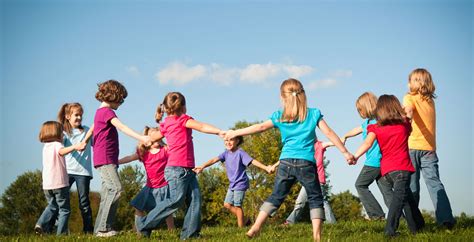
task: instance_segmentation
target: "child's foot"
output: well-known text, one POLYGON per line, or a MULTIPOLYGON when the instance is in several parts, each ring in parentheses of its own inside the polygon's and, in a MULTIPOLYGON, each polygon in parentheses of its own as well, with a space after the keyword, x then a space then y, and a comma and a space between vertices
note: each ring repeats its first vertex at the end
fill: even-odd
POLYGON ((250 239, 255 237, 258 236, 259 232, 257 231, 255 231, 251 229, 246 233, 246 236, 250 239))
POLYGON ((287 227, 292 224, 290 222, 286 220, 286 221, 279 226, 283 227, 287 227))
POLYGON ((109 230, 111 231, 101 231, 97 232, 96 236, 99 237, 112 237, 118 235, 118 232, 113 230, 109 230))
POLYGON ((44 234, 43 233, 43 230, 41 226, 39 225, 35 225, 34 229, 35 233, 35 234, 40 235, 44 234))

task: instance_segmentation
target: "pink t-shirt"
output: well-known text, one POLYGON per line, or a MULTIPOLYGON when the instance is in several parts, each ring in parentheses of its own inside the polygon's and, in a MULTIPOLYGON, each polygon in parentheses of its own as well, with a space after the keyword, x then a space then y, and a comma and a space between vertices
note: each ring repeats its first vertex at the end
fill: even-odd
POLYGON ((325 170, 324 167, 323 161, 324 157, 324 153, 326 150, 326 148, 323 148, 321 140, 314 143, 315 155, 314 157, 316 161, 317 172, 320 184, 326 184, 325 170))
POLYGON ((148 151, 144 153, 141 161, 143 162, 147 176, 147 181, 146 186, 153 188, 158 188, 168 185, 164 177, 164 171, 167 164, 168 158, 168 147, 161 147, 158 153, 154 154, 148 151))
POLYGON ((192 129, 185 127, 187 121, 193 118, 185 114, 183 114, 179 116, 173 115, 167 116, 164 120, 160 125, 160 130, 162 134, 166 139, 169 149, 169 155, 168 162, 167 166, 173 166, 189 168, 195 168, 195 161, 193 144, 192 139, 192 129))
POLYGON ((102 107, 97 110, 94 119, 93 142, 93 162, 95 168, 99 167, 103 165, 112 164, 118 165, 119 147, 119 142, 117 129, 115 127, 110 121, 117 116, 113 110, 107 107, 102 107))
POLYGON ((49 190, 63 188, 69 186, 69 180, 68 176, 64 157, 59 154, 59 150, 65 146, 60 142, 49 142, 44 144, 42 155, 43 157, 43 168, 42 172, 43 188, 45 190, 49 190))
POLYGON ((381 175, 383 176, 388 173, 394 171, 401 170, 413 172, 415 171, 409 156, 408 140, 411 130, 411 125, 408 121, 402 124, 380 126, 377 124, 368 125, 367 129, 368 133, 372 132, 375 133, 382 155, 381 162, 381 175))

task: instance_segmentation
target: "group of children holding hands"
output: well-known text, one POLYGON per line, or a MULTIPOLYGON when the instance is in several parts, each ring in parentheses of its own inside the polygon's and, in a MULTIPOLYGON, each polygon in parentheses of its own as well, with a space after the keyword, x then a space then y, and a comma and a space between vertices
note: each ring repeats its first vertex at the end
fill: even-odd
POLYGON ((238 227, 250 225, 252 221, 243 214, 243 201, 250 182, 245 170, 251 164, 269 173, 277 171, 272 193, 261 206, 257 217, 246 234, 250 238, 258 235, 267 218, 275 213, 297 181, 302 185, 295 208, 284 224, 294 224, 300 215, 302 206, 308 201, 314 241, 320 241, 323 221, 336 222, 319 184, 325 184, 323 159, 326 148, 333 145, 341 152, 349 165, 354 165, 362 155, 366 153, 366 160, 356 182, 356 187, 363 205, 370 219, 386 219, 383 210, 368 188, 375 180, 380 189, 388 209, 385 230, 387 236, 396 236, 400 218, 403 213, 412 234, 423 228, 424 220, 418 207, 420 171, 423 175, 436 210, 436 219, 439 224, 451 228, 455 223, 447 195, 439 178, 435 139, 435 89, 430 73, 424 69, 416 69, 409 75, 409 93, 403 98, 403 107, 394 95, 376 96, 368 92, 359 97, 356 102, 357 109, 364 122, 340 138, 328 125, 319 109, 308 107, 305 91, 300 81, 288 78, 280 85, 280 96, 283 107, 270 115, 268 120, 242 129, 225 131, 206 123, 195 120, 187 114, 185 97, 179 92, 169 92, 157 109, 155 117, 159 127, 146 127, 142 136, 121 122, 114 112, 124 101, 127 96, 126 88, 119 82, 111 80, 99 84, 96 98, 101 104, 94 117, 94 124, 90 129, 82 124, 83 109, 79 103, 67 103, 60 109, 58 121, 44 122, 40 134, 40 141, 44 143, 43 154, 43 187, 48 204, 34 228, 37 233, 51 232, 57 219, 57 234, 68 234, 69 202, 69 189, 76 181, 79 197, 79 203, 84 224, 84 231, 104 238, 118 234, 112 227, 122 187, 118 174, 118 165, 137 160, 142 161, 147 175, 146 185, 130 203, 135 209, 135 227, 141 235, 149 237, 164 219, 169 229, 174 228, 173 214, 186 204, 187 209, 180 238, 185 239, 199 237, 201 228, 201 194, 196 176, 206 168, 220 161, 224 163, 230 184, 224 202, 224 207, 236 216, 238 227), (273 165, 266 165, 253 158, 240 148, 244 136, 262 132, 272 128, 279 128, 283 146, 278 162, 273 165), (192 130, 217 135, 224 139, 225 152, 199 166, 195 165, 192 130), (88 195, 91 176, 91 142, 94 153, 93 164, 101 176, 102 185, 100 205, 94 228, 88 195), (119 160, 119 142, 117 129, 140 142, 136 152, 119 160), (353 156, 344 145, 349 138, 361 134, 364 141, 353 156), (330 141, 326 142, 318 141, 315 131, 318 127, 330 141))

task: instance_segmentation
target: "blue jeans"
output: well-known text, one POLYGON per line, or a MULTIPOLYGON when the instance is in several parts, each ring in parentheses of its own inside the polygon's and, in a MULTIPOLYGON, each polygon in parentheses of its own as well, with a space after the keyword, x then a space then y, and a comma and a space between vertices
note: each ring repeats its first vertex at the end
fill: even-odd
POLYGON ((43 231, 50 232, 55 221, 58 217, 58 222, 57 235, 66 234, 68 233, 68 221, 70 214, 70 206, 69 187, 64 187, 64 188, 48 190, 43 190, 48 204, 41 215, 36 224, 40 226, 43 231))
POLYGON ((305 189, 307 193, 310 210, 310 219, 325 219, 325 214, 323 204, 323 197, 321 188, 316 173, 316 165, 309 161, 301 159, 282 159, 280 163, 276 177, 274 187, 271 195, 263 204, 259 210, 265 212, 271 216, 280 206, 290 191, 291 188, 296 181, 299 181, 305 189))
POLYGON ((390 202, 392 198, 392 191, 390 187, 379 181, 381 177, 380 171, 380 167, 373 167, 364 165, 360 172, 355 184, 360 200, 366 211, 369 218, 373 219, 382 218, 386 218, 382 208, 372 193, 369 189, 369 186, 375 181, 382 195, 387 208, 390 207, 390 202))
POLYGON ((92 233, 93 231, 92 212, 90 204, 89 196, 90 186, 90 181, 93 177, 80 175, 68 174, 69 178, 69 185, 70 183, 69 189, 76 181, 76 185, 78 194, 79 206, 81 213, 83 221, 83 233, 92 233))
POLYGON ((445 190, 444 186, 440 180, 437 155, 435 151, 427 151, 410 149, 410 157, 416 171, 411 177, 410 187, 417 204, 419 203, 420 195, 420 171, 421 171, 434 207, 437 223, 441 225, 445 223, 455 224, 455 221, 452 214, 451 205, 445 190))
POLYGON ((186 212, 180 237, 182 240, 200 236, 201 224, 201 208, 202 200, 196 175, 191 168, 176 167, 170 166, 165 168, 165 178, 168 183, 170 191, 170 197, 156 204, 155 208, 150 211, 145 217, 136 217, 136 229, 146 236, 150 236, 150 231, 158 226, 160 222, 175 212, 186 203, 188 208, 186 212))
POLYGON ((410 182, 410 177, 411 175, 409 171, 394 171, 385 175, 382 179, 393 188, 393 196, 389 208, 385 230, 385 234, 391 236, 395 236, 399 225, 399 221, 403 211, 409 229, 412 233, 416 233, 419 229, 423 228, 425 223, 421 213, 411 191, 409 186, 410 182))
MULTIPOLYGON (((300 218, 304 207, 307 202, 308 198, 306 191, 304 187, 302 187, 298 196, 295 202, 295 206, 294 209, 288 217, 287 217, 286 221, 291 224, 293 224, 297 222, 300 218)), ((324 208, 326 220, 325 223, 332 224, 336 223, 336 219, 333 212, 329 202, 325 199, 324 200, 324 208)), ((324 196, 324 190, 323 192, 323 198, 324 196)))
POLYGON ((116 211, 118 206, 118 200, 122 191, 122 187, 117 169, 118 169, 117 165, 111 164, 107 165, 104 165, 97 168, 101 176, 102 182, 102 186, 100 195, 101 199, 98 213, 96 219, 94 230, 95 233, 108 231, 112 230, 112 226, 115 220, 116 211))
POLYGON ((232 206, 239 207, 243 207, 243 203, 245 196, 245 192, 247 191, 231 190, 230 187, 227 191, 224 202, 225 203, 231 204, 232 206))

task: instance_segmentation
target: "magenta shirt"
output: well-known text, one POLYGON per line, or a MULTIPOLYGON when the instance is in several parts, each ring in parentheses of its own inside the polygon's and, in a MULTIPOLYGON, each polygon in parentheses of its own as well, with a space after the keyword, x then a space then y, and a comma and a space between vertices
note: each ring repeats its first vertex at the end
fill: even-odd
POLYGON ((195 161, 193 144, 192 139, 192 129, 185 127, 187 121, 193 118, 185 114, 183 114, 179 116, 172 115, 166 117, 162 123, 160 123, 160 130, 162 134, 166 139, 169 149, 169 155, 168 162, 167 166, 173 166, 189 168, 195 168, 195 161))
POLYGON ((97 110, 94 118, 93 143, 93 162, 95 168, 99 167, 103 165, 114 164, 118 165, 119 147, 119 142, 117 129, 110 122, 113 118, 117 117, 114 111, 107 107, 102 107, 97 110))
POLYGON ((326 150, 327 149, 322 147, 322 143, 321 141, 317 141, 314 145, 315 151, 315 155, 314 157, 316 161, 317 174, 319 179, 320 184, 326 184, 325 170, 324 167, 323 161, 324 157, 324 153, 326 150))
POLYGON ((168 152, 166 147, 161 147, 159 153, 153 154, 148 151, 145 152, 141 161, 143 162, 147 176, 146 186, 152 188, 159 188, 167 185, 168 184, 165 179, 164 175, 164 171, 167 164, 168 156, 168 152))

